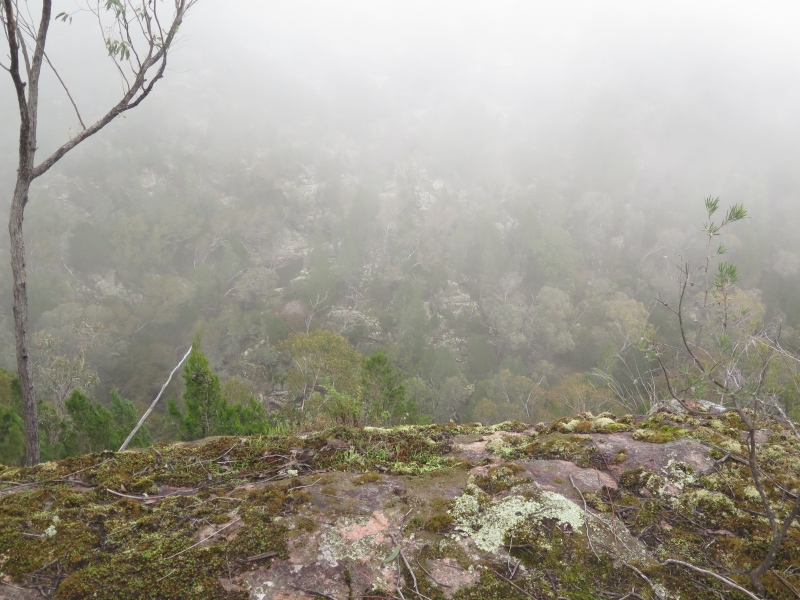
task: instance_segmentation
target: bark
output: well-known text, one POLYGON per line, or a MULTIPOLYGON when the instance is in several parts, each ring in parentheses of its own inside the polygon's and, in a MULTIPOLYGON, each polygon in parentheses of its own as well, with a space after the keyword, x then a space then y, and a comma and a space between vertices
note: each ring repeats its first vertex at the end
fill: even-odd
POLYGON ((8 70, 14 85, 20 114, 19 159, 16 183, 9 216, 9 228, 13 282, 13 309, 18 373, 21 385, 25 434, 25 465, 34 465, 40 461, 37 407, 29 351, 27 289, 23 229, 24 211, 28 201, 31 182, 48 170, 75 146, 96 133, 121 114, 137 106, 149 95, 157 81, 162 78, 166 68, 168 52, 186 13, 197 0, 175 0, 175 13, 167 31, 162 32, 154 4, 146 19, 147 29, 147 53, 139 64, 134 80, 118 103, 94 124, 78 133, 39 164, 35 164, 37 133, 39 83, 49 25, 52 17, 52 0, 44 0, 32 58, 30 62, 24 39, 20 38, 19 16, 16 12, 17 2, 13 0, 2 0, 2 23, 8 43, 10 65, 8 70), (151 30, 151 17, 155 22, 159 31, 151 30), (21 72, 20 52, 26 60, 21 72))
POLYGON ((26 60, 27 82, 23 82, 19 62, 20 44, 26 43, 18 37, 19 29, 13 3, 9 0, 2 0, 5 11, 5 22, 11 61, 9 71, 15 88, 20 116, 20 124, 17 178, 9 216, 9 228, 13 285, 13 311, 18 374, 20 379, 25 433, 25 465, 34 465, 40 461, 37 408, 28 345, 28 307, 23 228, 24 211, 28 201, 30 185, 34 177, 34 164, 37 135, 39 79, 50 20, 52 4, 51 0, 44 0, 33 58, 29 65, 26 60))
POLYGON ((789 513, 784 519, 781 528, 773 536, 767 555, 760 565, 750 573, 750 581, 759 593, 764 594, 764 587, 761 581, 761 577, 770 569, 791 526, 800 513, 800 495, 798 495, 789 513))
POLYGON ((25 465, 35 465, 40 461, 38 419, 32 368, 28 348, 28 306, 23 231, 22 227, 23 223, 24 208, 27 203, 30 178, 19 174, 10 212, 9 229, 11 245, 11 261, 13 281, 13 310, 18 374, 20 382, 23 405, 23 417, 25 433, 25 465))

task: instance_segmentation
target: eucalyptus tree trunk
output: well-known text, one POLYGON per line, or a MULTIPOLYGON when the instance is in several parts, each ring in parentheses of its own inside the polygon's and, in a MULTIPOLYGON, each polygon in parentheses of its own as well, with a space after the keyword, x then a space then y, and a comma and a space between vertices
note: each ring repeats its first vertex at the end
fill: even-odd
MULTIPOLYGON (((106 29, 108 36, 104 41, 109 54, 116 63, 123 82, 124 92, 121 99, 109 111, 87 128, 70 92, 45 52, 46 40, 52 16, 52 0, 42 0, 40 20, 37 28, 18 13, 18 0, 0 0, 0 19, 8 44, 8 64, 0 64, 9 73, 14 85, 20 116, 19 145, 17 177, 9 215, 9 228, 13 282, 13 312, 18 375, 20 379, 25 433, 25 465, 33 465, 40 461, 37 407, 29 351, 27 282, 23 230, 24 214, 32 181, 45 173, 69 151, 126 111, 136 107, 149 95, 157 81, 163 77, 166 68, 168 53, 186 13, 198 0, 173 0, 169 20, 158 14, 160 4, 145 0, 105 0, 87 4, 87 8, 102 22, 104 11, 110 14, 112 25, 106 29), (39 83, 43 60, 52 68, 75 110, 82 129, 40 163, 35 163, 39 101, 39 83)), ((55 19, 66 22, 73 17, 67 13, 60 13, 55 19)))
POLYGON ((9 226, 11 261, 13 284, 13 312, 18 375, 20 379, 25 433, 25 465, 37 464, 40 460, 38 419, 32 368, 29 351, 27 279, 25 260, 23 228, 24 211, 29 199, 29 190, 34 177, 34 165, 37 135, 39 81, 46 39, 51 18, 52 0, 44 0, 33 56, 30 61, 24 43, 19 37, 21 29, 14 11, 15 5, 11 0, 3 0, 4 20, 10 53, 10 66, 8 70, 13 81, 19 107, 20 121, 17 177, 9 215, 9 226), (23 51, 27 81, 22 80, 19 57, 21 46, 23 51))
POLYGON ((23 417, 25 433, 25 465, 32 465, 38 463, 40 458, 38 420, 32 367, 29 352, 28 319, 28 304, 23 229, 24 208, 27 203, 30 179, 19 173, 12 202, 9 221, 9 231, 11 243, 11 261, 13 281, 13 309, 17 364, 17 369, 20 382, 23 405, 23 417))

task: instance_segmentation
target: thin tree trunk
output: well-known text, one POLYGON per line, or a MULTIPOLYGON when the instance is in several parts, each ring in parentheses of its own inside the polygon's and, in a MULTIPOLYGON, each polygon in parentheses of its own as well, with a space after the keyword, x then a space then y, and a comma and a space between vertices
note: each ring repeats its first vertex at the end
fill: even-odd
POLYGON ((18 375, 20 379, 25 433, 25 464, 30 466, 38 463, 40 458, 37 408, 28 345, 28 304, 23 232, 24 211, 28 201, 30 185, 34 177, 34 163, 37 139, 39 80, 47 34, 51 17, 52 0, 43 0, 41 16, 32 61, 26 65, 27 82, 22 80, 19 58, 20 45, 25 41, 18 39, 19 29, 14 4, 9 0, 3 0, 6 23, 6 35, 9 45, 10 66, 9 70, 16 92, 20 117, 17 179, 10 210, 9 223, 13 285, 13 311, 18 375))
POLYGON ((24 208, 27 203, 30 180, 25 177, 30 171, 26 173, 20 172, 11 206, 9 222, 9 232, 11 243, 11 263, 13 279, 13 308, 17 363, 17 369, 20 382, 23 407, 23 416, 25 432, 25 465, 36 465, 40 460, 38 418, 32 370, 28 346, 28 304, 23 232, 23 224, 24 208))
MULTIPOLYGON (((39 83, 47 36, 52 16, 52 0, 42 0, 39 26, 32 41, 33 53, 31 61, 22 32, 34 31, 33 24, 20 21, 16 0, 0 0, 3 16, 0 20, 7 40, 9 65, 5 67, 13 82, 20 115, 19 146, 19 161, 16 184, 10 210, 9 227, 13 281, 14 320, 18 374, 21 384, 25 433, 25 465, 34 465, 40 461, 37 408, 28 347, 28 312, 23 232, 23 219, 32 181, 46 172, 68 152, 124 112, 136 107, 149 95, 157 81, 164 75, 169 50, 187 10, 198 0, 175 0, 175 15, 167 30, 162 31, 154 6, 143 13, 136 9, 140 25, 146 24, 144 48, 146 53, 122 99, 97 121, 71 138, 37 166, 34 161, 37 148, 37 134, 39 83), (151 16, 158 25, 158 35, 150 30, 151 16), (20 52, 24 58, 24 65, 20 61, 20 52)), ((118 12, 117 19, 126 32, 129 24, 118 12)))
POLYGON ((750 578, 752 584, 760 594, 765 595, 765 589, 760 579, 771 567, 784 541, 789 529, 800 512, 800 495, 795 500, 795 501, 789 513, 784 519, 780 529, 773 536, 768 553, 760 565, 749 574, 750 578))

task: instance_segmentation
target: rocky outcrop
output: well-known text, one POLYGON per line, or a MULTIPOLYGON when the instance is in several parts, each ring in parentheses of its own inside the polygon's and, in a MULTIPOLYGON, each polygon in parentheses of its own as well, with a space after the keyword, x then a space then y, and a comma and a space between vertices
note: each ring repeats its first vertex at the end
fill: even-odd
MULTIPOLYGON (((105 452, 27 468, 0 468, 0 598, 227 598, 263 600, 381 598, 479 599, 490 598, 745 598, 723 582, 665 561, 676 560, 715 572, 746 588, 749 580, 739 573, 761 560, 772 536, 744 457, 740 423, 736 414, 680 415, 663 412, 640 419, 586 413, 545 426, 517 423, 350 429, 280 436, 223 437, 119 453, 105 452)), ((759 458, 772 508, 778 516, 786 512, 800 481, 800 443, 777 422, 764 421, 760 430, 759 458)), ((800 527, 794 522, 771 572, 763 580, 771 597, 789 597, 800 585, 793 562, 800 553, 800 527)))

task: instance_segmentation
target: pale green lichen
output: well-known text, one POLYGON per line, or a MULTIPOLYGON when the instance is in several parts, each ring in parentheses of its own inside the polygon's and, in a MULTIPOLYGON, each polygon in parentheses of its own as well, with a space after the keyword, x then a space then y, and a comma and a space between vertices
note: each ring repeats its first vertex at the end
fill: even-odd
POLYGON ((593 425, 593 429, 597 430, 605 428, 615 424, 616 423, 613 418, 605 417, 606 416, 601 416, 594 420, 593 425))
POLYGON ((449 512, 457 524, 459 529, 467 527, 471 528, 472 524, 479 514, 480 508, 477 498, 469 494, 463 494, 455 500, 452 508, 449 512))
POLYGON ((743 491, 743 494, 745 497, 747 499, 754 502, 761 502, 762 500, 761 496, 758 490, 755 486, 746 486, 743 491))
MULTIPOLYGON (((385 538, 385 531, 379 530, 368 534, 358 539, 347 538, 344 534, 355 526, 368 526, 371 519, 359 518, 341 517, 336 523, 322 526, 318 538, 318 545, 316 549, 316 559, 319 564, 329 567, 337 567, 340 563, 353 561, 359 564, 374 560, 390 554, 392 549, 385 538)), ((374 582, 379 587, 387 588, 391 587, 391 582, 385 580, 377 571, 374 576, 374 582)), ((396 562, 389 562, 383 565, 382 571, 394 571, 398 568, 396 562)))
POLYGON ((724 440, 719 443, 719 447, 728 452, 735 453, 742 453, 744 450, 742 444, 737 441, 728 439, 729 440, 724 440))
POLYGON ((391 473, 397 475, 416 475, 430 473, 444 470, 457 464, 456 460, 450 457, 444 457, 434 454, 426 456, 420 456, 407 462, 395 462, 391 467, 391 473))
POLYGON ((659 495, 664 487, 664 479, 658 475, 652 473, 647 479, 644 486, 646 489, 655 495, 659 495))
POLYGON ((507 442, 505 438, 494 438, 496 439, 489 440, 485 446, 486 450, 504 458, 511 458, 514 453, 513 447, 507 442))
POLYGON ((662 470, 668 482, 677 488, 682 491, 687 487, 697 483, 697 478, 692 467, 686 463, 670 459, 667 464, 662 470))
POLYGON ((704 489, 698 489, 673 500, 673 504, 683 504, 691 510, 701 510, 706 513, 713 514, 723 512, 731 512, 735 511, 735 506, 733 501, 727 496, 719 492, 711 491, 704 489))
POLYGON ((490 552, 504 545, 505 536, 519 524, 528 521, 539 521, 551 519, 562 525, 568 525, 577 533, 584 524, 584 511, 562 495, 544 490, 535 498, 529 499, 519 495, 513 495, 491 503, 483 508, 477 498, 470 493, 466 493, 455 500, 451 513, 456 523, 455 529, 463 534, 472 538, 476 546, 483 551, 490 552))

